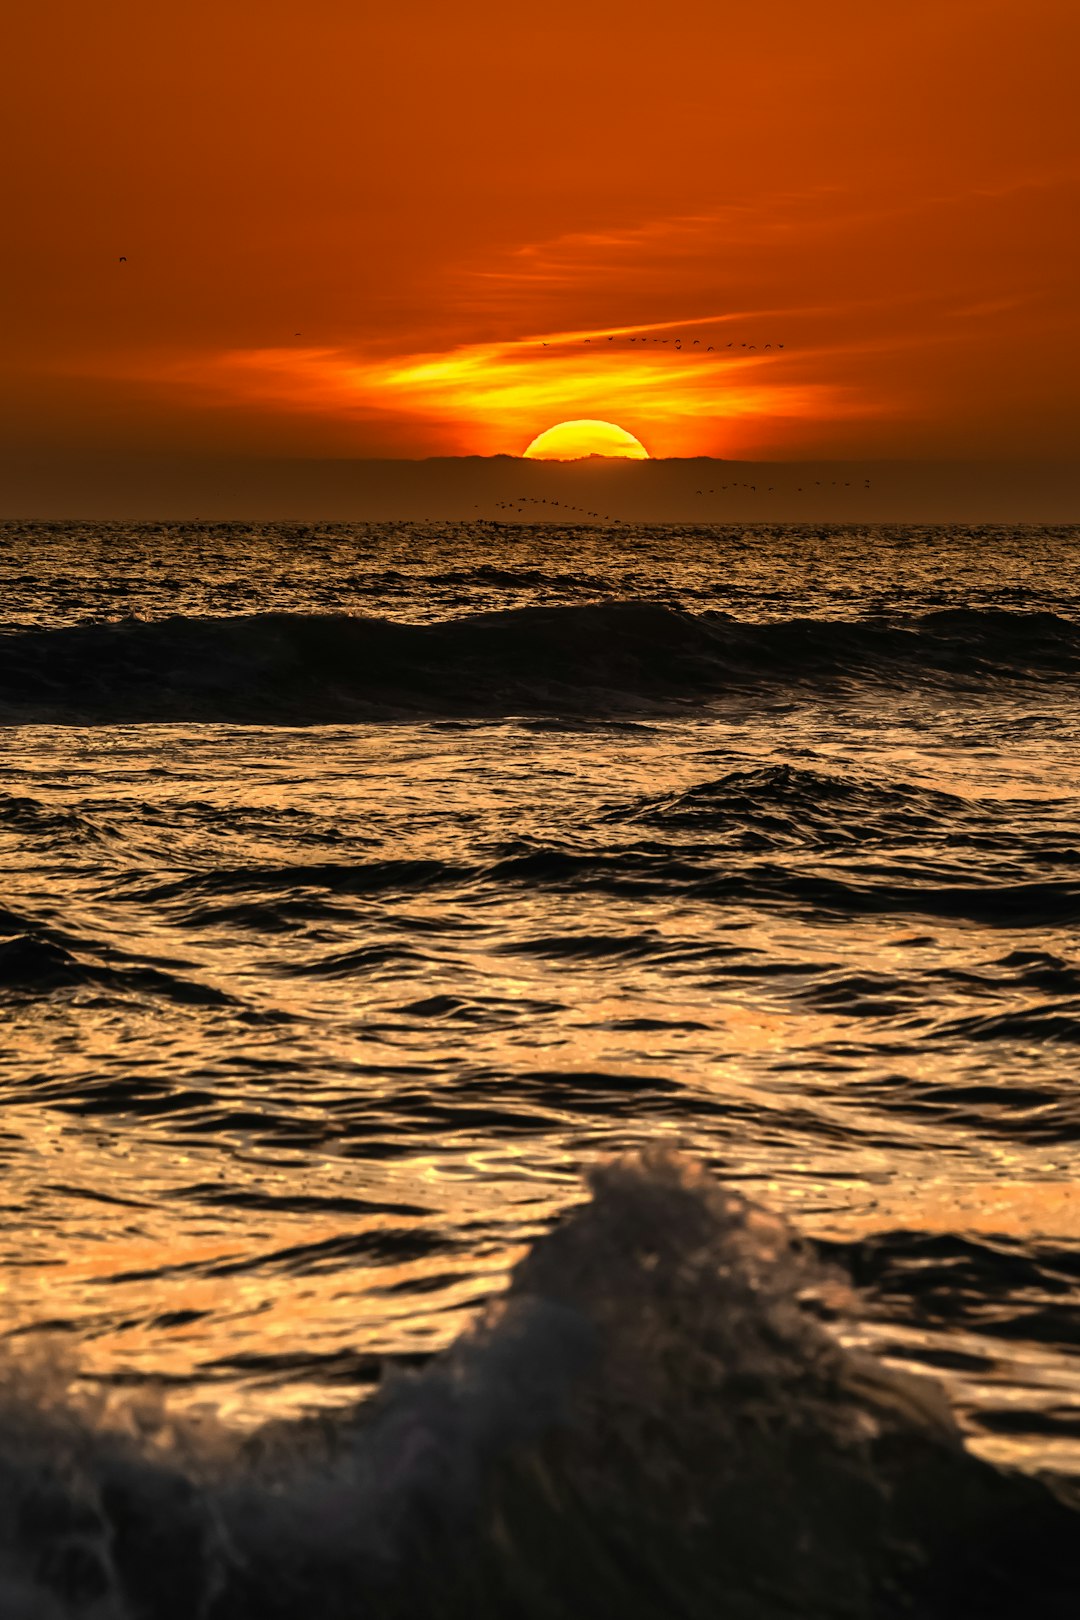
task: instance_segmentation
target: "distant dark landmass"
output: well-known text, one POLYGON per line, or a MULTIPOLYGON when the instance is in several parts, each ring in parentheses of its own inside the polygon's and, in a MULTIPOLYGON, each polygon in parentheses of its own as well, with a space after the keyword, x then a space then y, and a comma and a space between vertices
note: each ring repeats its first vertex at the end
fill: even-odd
POLYGON ((0 459, 0 516, 7 518, 406 521, 424 520, 569 523, 668 522, 710 524, 767 522, 1068 523, 1080 520, 1080 462, 740 462, 706 458, 635 461, 597 457, 571 462, 545 462, 505 456, 410 460, 210 458, 83 454, 23 456, 0 459))

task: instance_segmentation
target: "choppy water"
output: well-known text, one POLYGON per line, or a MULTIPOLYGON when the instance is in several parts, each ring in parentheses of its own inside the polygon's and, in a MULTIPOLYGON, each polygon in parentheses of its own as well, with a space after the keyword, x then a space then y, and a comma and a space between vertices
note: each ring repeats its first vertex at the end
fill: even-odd
POLYGON ((975 1580, 963 1537, 1008 1519, 1000 1593, 1042 1591, 1045 1614, 1073 1613, 1077 1593, 1055 1564, 1059 1508, 974 1459, 1060 1478, 1080 1474, 1080 1115, 1075 1068, 1080 1037, 1080 531, 546 529, 484 526, 0 527, 0 1059, 9 1474, 0 1479, 0 1518, 59 1469, 41 1531, 0 1532, 0 1575, 21 1603, 73 1602, 78 1572, 113 1614, 239 1614, 350 1613, 359 1588, 377 1613, 501 1613, 946 1614, 975 1580), (686 1186, 667 1160, 624 1171, 573 1226, 564 1299, 555 1238, 523 1266, 500 1322, 396 1386, 361 1422, 295 1428, 304 1411, 351 1408, 387 1367, 415 1368, 454 1339, 556 1216, 585 1197, 580 1175, 599 1155, 677 1146, 792 1223, 858 1287, 832 1328, 813 1327, 797 1303, 816 1274, 737 1201, 686 1186), (169 1568, 198 1540, 198 1598, 139 1597, 122 1475, 161 1506, 169 1568), (913 1414, 909 1386, 857 1359, 861 1348, 943 1384, 970 1453, 913 1414), (865 1514, 906 1494, 940 1504, 949 1535, 865 1514), (790 1550, 796 1575, 772 1569, 768 1536, 730 1533, 736 1497, 790 1550), (256 1465, 235 1437, 269 1417, 293 1420, 256 1465), (162 1389, 199 1436, 145 1413, 162 1389), (435 1575, 422 1592, 403 1577, 419 1544, 435 1575), (663 1584, 690 1553, 694 1579, 663 1584), (487 1518, 497 1475, 502 1531, 487 1518))

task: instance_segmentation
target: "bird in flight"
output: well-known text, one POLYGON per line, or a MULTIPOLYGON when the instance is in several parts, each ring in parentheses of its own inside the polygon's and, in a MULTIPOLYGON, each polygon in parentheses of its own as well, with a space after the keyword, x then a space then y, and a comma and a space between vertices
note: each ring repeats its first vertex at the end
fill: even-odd
MULTIPOLYGON (((599 335, 595 341, 600 342, 604 335, 609 345, 618 341, 646 345, 650 343, 661 345, 671 344, 677 353, 686 354, 688 347, 701 347, 706 354, 716 352, 715 346, 698 337, 691 339, 679 334, 673 337, 642 334, 610 333, 599 335)), ((752 352, 783 350, 786 345, 770 341, 761 345, 754 342, 729 340, 720 351, 730 350, 737 346, 752 352)), ((591 347, 593 340, 590 336, 578 340, 591 347)), ((541 346, 547 348, 553 346, 549 340, 541 340, 541 346)))
POLYGON ((119 258, 119 262, 124 263, 128 262, 126 256, 122 255, 119 258))

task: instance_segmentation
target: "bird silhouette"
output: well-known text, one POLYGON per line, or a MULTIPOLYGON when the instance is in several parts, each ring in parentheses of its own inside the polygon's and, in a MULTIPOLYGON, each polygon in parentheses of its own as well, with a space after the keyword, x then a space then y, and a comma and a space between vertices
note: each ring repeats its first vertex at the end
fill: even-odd
MULTIPOLYGON (((630 344, 671 344, 676 352, 683 354, 688 347, 701 347, 705 353, 717 352, 713 344, 706 345, 704 339, 699 337, 688 339, 679 334, 673 337, 640 335, 625 335, 625 340, 630 344)), ((762 345, 744 340, 738 342, 737 346, 750 352, 784 350, 785 344, 769 342, 762 345)), ((619 334, 608 333, 605 340, 610 344, 623 340, 619 334)), ((722 349, 732 349, 737 345, 735 340, 729 340, 722 349)), ((593 340, 590 336, 579 340, 584 344, 592 345, 593 340)), ((547 348, 553 345, 547 340, 541 340, 541 346, 547 348)), ((303 334, 299 333, 293 334, 298 337, 303 334)))
POLYGON ((119 258, 119 263, 127 263, 127 257, 122 254, 119 258))

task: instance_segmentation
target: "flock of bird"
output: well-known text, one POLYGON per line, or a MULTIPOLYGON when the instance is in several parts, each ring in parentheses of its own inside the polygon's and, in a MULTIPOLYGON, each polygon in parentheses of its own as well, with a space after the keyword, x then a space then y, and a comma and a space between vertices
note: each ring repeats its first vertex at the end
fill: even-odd
MULTIPOLYGON (((625 520, 610 514, 586 509, 567 501, 560 502, 554 499, 526 495, 522 495, 514 499, 496 501, 492 503, 494 509, 515 516, 524 515, 528 507, 545 507, 550 510, 542 516, 551 516, 553 508, 558 508, 560 518, 567 513, 578 514, 574 521, 582 519, 593 520, 612 525, 623 524, 625 520)), ((478 502, 474 509, 479 511, 480 507, 478 502)))
MULTIPOLYGON (((848 489, 853 487, 852 481, 831 480, 827 482, 823 480, 814 480, 812 485, 796 486, 794 491, 800 493, 815 488, 843 488, 848 489)), ((720 492, 738 489, 744 489, 756 493, 759 489, 759 485, 745 482, 735 482, 720 486, 720 492)), ((695 496, 712 495, 717 493, 715 487, 707 490, 697 488, 695 496)), ((862 488, 868 491, 871 487, 870 478, 864 478, 862 488)), ((775 491, 777 486, 760 486, 764 492, 771 493, 775 491)), ((781 489, 780 493, 791 493, 790 487, 786 490, 781 489)))
POLYGON ((602 351, 609 345, 634 345, 638 353, 652 345, 669 345, 673 352, 688 353, 697 346, 701 354, 714 353, 726 355, 730 351, 734 353, 742 350, 760 352, 785 350, 785 344, 778 342, 757 343, 732 340, 724 344, 708 343, 701 337, 686 338, 682 336, 661 337, 657 336, 614 334, 605 339, 588 337, 565 340, 540 340, 539 347, 562 353, 570 346, 581 347, 588 345, 602 351))
MULTIPOLYGON (((488 509, 505 515, 497 518, 481 517, 478 522, 499 522, 527 516, 542 520, 559 519, 573 523, 598 522, 608 525, 625 525, 628 520, 615 515, 586 508, 566 500, 522 494, 514 498, 493 501, 488 509)), ((832 489, 860 489, 858 480, 815 480, 805 485, 793 486, 760 485, 746 481, 733 481, 714 488, 694 490, 695 497, 713 496, 729 492, 742 491, 755 494, 774 493, 787 494, 832 489)), ((871 481, 869 477, 862 479, 861 491, 871 490, 871 481)), ((479 513, 483 508, 476 502, 473 509, 479 513)))

